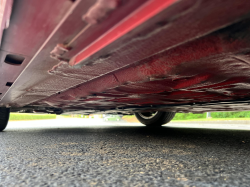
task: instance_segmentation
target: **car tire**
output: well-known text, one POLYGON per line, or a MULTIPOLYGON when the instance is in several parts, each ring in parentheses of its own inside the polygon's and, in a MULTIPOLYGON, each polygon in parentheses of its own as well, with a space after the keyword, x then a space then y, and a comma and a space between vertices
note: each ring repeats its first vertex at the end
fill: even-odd
POLYGON ((4 130, 6 127, 8 123, 9 119, 10 109, 8 108, 1 108, 0 106, 0 132, 4 130))
POLYGON ((158 111, 154 112, 149 112, 139 113, 135 113, 136 118, 143 124, 150 127, 158 127, 163 125, 169 122, 174 118, 175 114, 175 112, 163 112, 158 111))

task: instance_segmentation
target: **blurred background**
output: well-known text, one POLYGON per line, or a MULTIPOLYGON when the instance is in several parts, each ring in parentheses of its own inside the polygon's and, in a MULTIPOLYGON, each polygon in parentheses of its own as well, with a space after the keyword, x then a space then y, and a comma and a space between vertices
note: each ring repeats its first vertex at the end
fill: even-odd
MULTIPOLYGON (((53 119, 70 118, 101 119, 106 122, 111 121, 119 121, 133 123, 133 122, 138 123, 138 121, 134 115, 125 116, 119 115, 98 114, 88 115, 66 115, 44 114, 27 114, 15 113, 11 113, 10 116, 10 121, 16 121, 25 120, 23 121, 32 120, 40 120, 53 119)), ((241 112, 212 112, 199 114, 187 113, 177 113, 174 118, 173 121, 210 121, 217 120, 215 121, 234 120, 250 120, 250 111, 243 111, 241 112)))

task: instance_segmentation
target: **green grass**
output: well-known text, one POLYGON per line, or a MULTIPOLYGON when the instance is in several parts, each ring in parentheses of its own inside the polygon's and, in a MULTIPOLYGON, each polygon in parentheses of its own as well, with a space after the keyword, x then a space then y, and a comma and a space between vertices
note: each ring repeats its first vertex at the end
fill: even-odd
POLYGON ((131 118, 134 118, 136 116, 134 115, 126 115, 122 117, 125 118, 129 118, 127 119, 131 118))
POLYGON ((202 114, 185 113, 177 113, 174 118, 173 120, 185 120, 200 119, 206 119, 206 113, 202 114))
POLYGON ((24 113, 26 114, 16 113, 11 113, 10 116, 9 120, 13 121, 22 120, 36 120, 51 119, 56 119, 56 115, 54 114, 28 114, 24 113))
POLYGON ((206 117, 206 113, 201 114, 183 113, 177 113, 174 118, 173 120, 207 120, 219 120, 217 119, 223 120, 221 119, 229 120, 229 119, 233 120, 237 119, 237 120, 241 119, 246 120, 250 118, 250 111, 243 111, 241 112, 212 112, 211 115, 212 118, 211 119, 207 119, 206 117))

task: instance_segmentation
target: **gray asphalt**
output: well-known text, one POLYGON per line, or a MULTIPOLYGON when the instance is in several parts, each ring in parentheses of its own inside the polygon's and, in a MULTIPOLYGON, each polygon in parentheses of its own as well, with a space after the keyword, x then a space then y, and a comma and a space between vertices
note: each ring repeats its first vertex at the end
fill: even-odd
POLYGON ((129 124, 117 122, 107 123, 101 121, 74 119, 62 119, 58 120, 50 120, 23 122, 11 122, 5 132, 0 133, 0 186, 89 186, 204 186, 250 186, 250 130, 236 130, 196 128, 188 128, 164 127, 156 129, 147 128, 138 124, 129 124))

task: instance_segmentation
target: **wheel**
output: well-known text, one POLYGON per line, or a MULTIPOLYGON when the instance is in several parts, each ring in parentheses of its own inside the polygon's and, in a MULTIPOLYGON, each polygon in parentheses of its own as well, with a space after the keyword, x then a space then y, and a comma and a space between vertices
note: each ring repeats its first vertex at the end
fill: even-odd
POLYGON ((169 122, 174 118, 175 114, 175 112, 165 112, 156 111, 152 112, 149 112, 135 113, 136 118, 143 124, 150 127, 155 126, 160 126, 165 124, 169 122))
POLYGON ((4 130, 6 127, 8 123, 9 118, 10 110, 9 108, 0 108, 0 132, 4 130))

